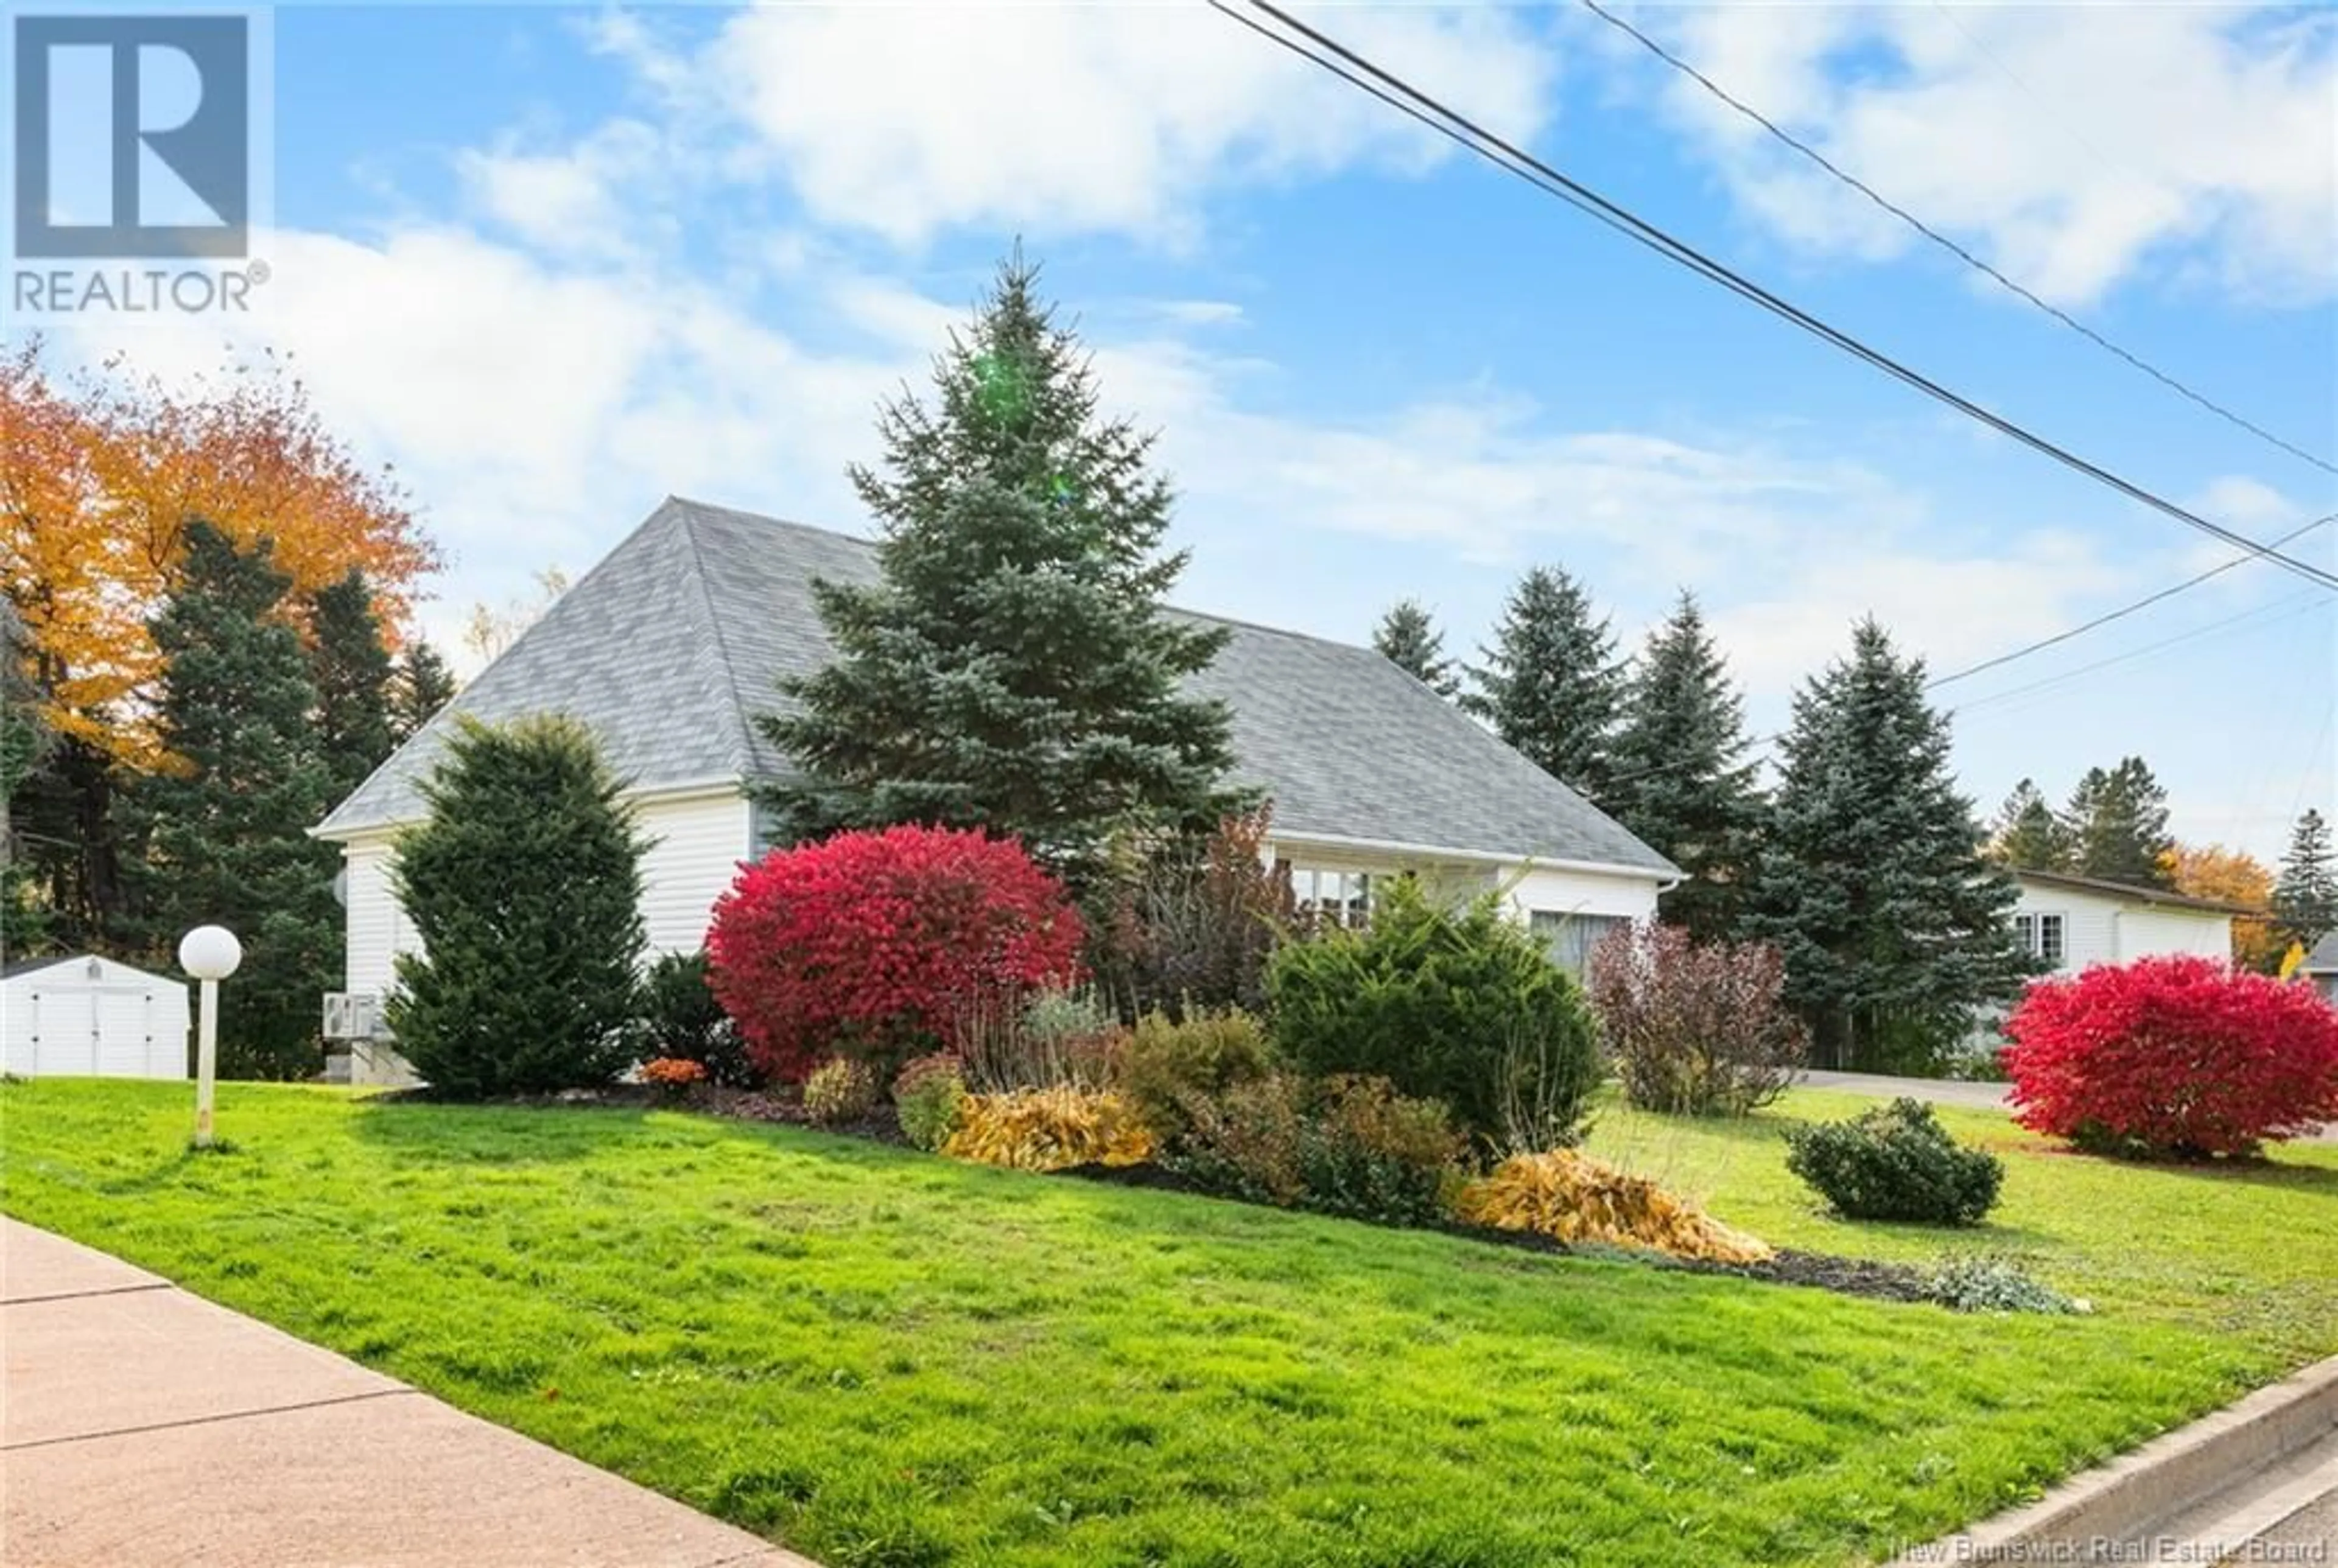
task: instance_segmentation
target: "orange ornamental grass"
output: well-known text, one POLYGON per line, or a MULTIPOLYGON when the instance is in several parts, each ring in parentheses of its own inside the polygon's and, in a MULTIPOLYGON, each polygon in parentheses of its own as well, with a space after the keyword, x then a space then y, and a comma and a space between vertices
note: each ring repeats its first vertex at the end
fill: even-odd
POLYGON ((1688 1259, 1734 1264, 1761 1261, 1773 1255, 1766 1243, 1726 1226, 1644 1178, 1635 1177, 1575 1150, 1517 1155, 1462 1191, 1457 1204, 1457 1216, 1465 1222, 1498 1230, 1537 1232, 1566 1242, 1603 1244, 1656 1250, 1688 1259))
POLYGON ((146 622, 178 582, 188 522, 205 518, 242 544, 268 535, 299 596, 363 571, 387 624, 404 621, 416 582, 440 563, 414 518, 405 492, 387 469, 367 468, 320 421, 303 386, 275 356, 174 391, 114 360, 66 377, 52 371, 36 339, 0 360, 0 586, 22 613, 51 726, 141 769, 162 760, 143 701, 162 664, 146 622))

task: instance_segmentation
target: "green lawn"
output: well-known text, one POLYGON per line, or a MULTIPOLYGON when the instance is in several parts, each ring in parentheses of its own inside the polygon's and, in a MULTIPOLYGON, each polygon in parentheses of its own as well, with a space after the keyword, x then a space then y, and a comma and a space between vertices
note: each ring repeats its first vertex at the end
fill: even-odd
MULTIPOLYGON (((55 1081, 0 1086, 6 1211, 100 1246, 504 1423, 846 1568, 938 1564, 1603 1565, 1860 1561, 1969 1520, 2338 1345, 2338 1148, 2285 1152, 2273 1167, 2226 1173, 2116 1168, 2041 1151, 1995 1116, 1950 1116, 1960 1134, 2003 1146, 2011 1167, 2001 1223, 1979 1244, 2015 1250, 2102 1310, 2088 1318, 1982 1318, 1616 1263, 1567 1259, 1176 1196, 978 1169, 866 1143, 675 1114, 375 1106, 335 1091, 227 1085, 220 1097, 229 1156, 191 1159, 184 1086, 55 1081)), ((1779 1116, 1713 1128, 1609 1112, 1596 1141, 1774 1242, 1901 1259, 1976 1243, 1825 1220, 1783 1171, 1779 1116)), ((1806 1095, 1784 1113, 1835 1113, 1852 1102, 1806 1095)))

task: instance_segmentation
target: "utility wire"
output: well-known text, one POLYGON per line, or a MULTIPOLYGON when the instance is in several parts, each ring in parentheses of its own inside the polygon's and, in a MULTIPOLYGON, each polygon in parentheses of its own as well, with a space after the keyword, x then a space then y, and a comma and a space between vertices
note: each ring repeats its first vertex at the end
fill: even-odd
POLYGON ((2300 592, 2266 604, 2255 607, 2026 684, 1987 694, 1950 710, 1951 716, 1980 710, 2214 633, 2263 616, 2276 609, 2286 612, 2265 623, 2270 624, 2293 620, 2325 606, 2310 593, 2300 592))
POLYGON ((1515 176, 1593 215, 1632 239, 1952 408, 2088 477, 2211 536, 2271 561, 2325 589, 2338 589, 2338 576, 2209 520, 1988 409, 1812 315, 1511 144, 1351 49, 1294 18, 1266 0, 1251 0, 1254 7, 1337 58, 1318 54, 1295 39, 1263 26, 1222 0, 1209 0, 1213 8, 1288 51, 1364 90, 1515 176), (1390 91, 1410 102, 1397 103, 1390 91))
MULTIPOLYGON (((2030 655, 2118 620, 2246 564, 2254 557, 2240 554, 2205 571, 2060 632, 1928 681, 1927 691, 2030 655)), ((2276 546, 2289 543, 2307 533, 2338 520, 2337 512, 2313 520, 2272 543, 2276 546)))
POLYGON ((1919 234, 2078 334, 2208 412, 2327 473, 2338 475, 2338 465, 2281 437, 2164 371, 2045 299, 1986 260, 1886 197, 1714 81, 1702 71, 1596 0, 1578 0, 1584 8, 1637 43, 1662 62, 1697 83, 1707 93, 1919 234))

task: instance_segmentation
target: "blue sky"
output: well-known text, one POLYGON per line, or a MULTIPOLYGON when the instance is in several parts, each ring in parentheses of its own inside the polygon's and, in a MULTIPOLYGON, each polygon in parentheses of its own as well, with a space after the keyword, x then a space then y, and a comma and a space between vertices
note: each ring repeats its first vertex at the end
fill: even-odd
MULTIPOLYGON (((454 562, 427 618, 447 637, 473 601, 507 602, 541 566, 587 567, 670 490, 862 532, 842 466, 869 455, 872 404, 920 368, 1018 233, 1095 347, 1107 404, 1162 430, 1161 459, 1181 485, 1186 604, 1356 641, 1400 593, 1429 601, 1458 649, 1474 649, 1518 572, 1539 562, 1573 569, 1633 642, 1684 585, 1705 601, 1763 729, 1868 611, 1944 670, 2029 642, 2223 560, 2222 547, 1986 434, 1443 144, 1200 6, 722 8, 283 7, 274 16, 276 181, 270 292, 231 347, 216 322, 148 322, 66 338, 179 375, 260 341, 292 351, 330 417, 370 456, 397 463, 454 562)), ((2311 451, 2338 453, 2338 19, 2325 10, 1911 7, 1646 9, 1631 14, 1728 86, 2055 303, 2311 451)), ((1349 8, 1311 15, 1609 194, 1928 373, 2242 532, 2264 539, 2338 506, 2338 479, 2214 419, 2001 293, 1808 171, 1579 10, 1349 8)), ((2258 563, 2063 648, 1951 688, 1965 787, 1989 807, 2025 773, 2058 797, 2087 765, 2142 752, 2171 787, 2182 832, 2275 854, 2301 806, 2332 803, 2338 634, 2331 594, 2258 563)), ((2328 528, 2294 548, 2328 565, 2328 528)))

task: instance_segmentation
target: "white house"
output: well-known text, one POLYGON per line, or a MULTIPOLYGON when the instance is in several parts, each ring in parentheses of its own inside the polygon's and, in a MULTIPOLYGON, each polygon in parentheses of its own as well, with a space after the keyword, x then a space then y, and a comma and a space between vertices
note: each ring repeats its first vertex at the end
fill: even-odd
POLYGON ((189 1000, 187 984, 100 956, 86 954, 21 960, 0 971, 0 1069, 18 1076, 71 1075, 183 1079, 188 1075, 189 1000))
POLYGON ((2338 931, 2324 935, 2302 962, 2301 972, 2322 995, 2334 1004, 2338 1004, 2338 931))
POLYGON ((2226 960, 2232 956, 2232 920, 2248 911, 2237 906, 2091 877, 2022 869, 2015 873, 2021 893, 2010 916, 2020 945, 2060 971, 2076 971, 2096 964, 2117 964, 2153 955, 2188 954, 2226 960))
MULTIPOLYGON (((644 864, 644 917, 653 947, 687 952, 702 945, 712 904, 766 840, 745 786, 790 770, 753 720, 782 705, 779 679, 811 673, 829 657, 811 581, 869 582, 877 569, 867 541, 758 515, 670 498, 313 830, 344 848, 349 992, 378 995, 392 982, 392 956, 412 939, 387 878, 396 834, 423 814, 416 786, 437 760, 457 714, 496 721, 535 712, 565 711, 594 730, 653 845, 644 864)), ((1229 642, 1191 687, 1231 707, 1238 781, 1262 789, 1273 803, 1272 854, 1290 867, 1299 897, 1335 915, 1367 906, 1374 878, 1410 869, 1452 886, 1508 887, 1510 906, 1572 960, 1613 923, 1654 915, 1657 893, 1681 875, 1665 858, 1372 650, 1252 624, 1194 616, 1228 630, 1229 642)))

